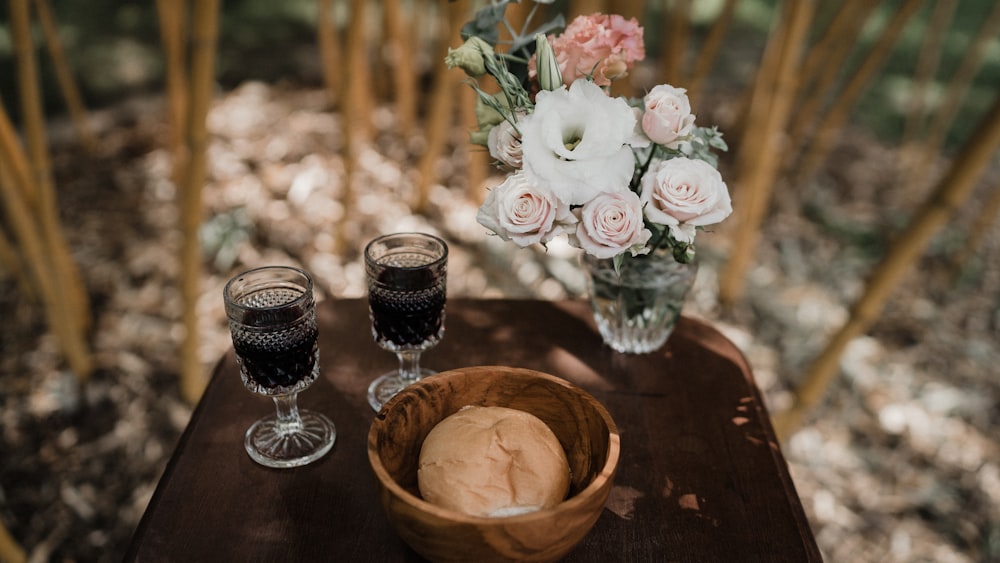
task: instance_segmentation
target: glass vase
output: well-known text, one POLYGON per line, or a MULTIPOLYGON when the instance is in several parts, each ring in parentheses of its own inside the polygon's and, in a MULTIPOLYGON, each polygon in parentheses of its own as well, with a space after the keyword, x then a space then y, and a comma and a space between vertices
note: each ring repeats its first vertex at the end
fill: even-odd
POLYGON ((649 255, 625 258, 619 272, 615 271, 613 259, 600 259, 584 253, 583 263, 587 273, 589 297, 596 324, 605 343, 618 352, 634 354, 648 353, 659 349, 669 337, 679 317, 685 300, 695 280, 698 266, 696 261, 685 263, 677 262, 669 251, 658 251, 649 255))

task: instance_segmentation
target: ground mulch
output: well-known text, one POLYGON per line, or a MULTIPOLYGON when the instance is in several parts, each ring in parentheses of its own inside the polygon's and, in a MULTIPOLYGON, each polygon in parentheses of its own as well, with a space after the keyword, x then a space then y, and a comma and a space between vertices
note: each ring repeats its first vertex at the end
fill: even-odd
MULTIPOLYGON (((0 327, 0 519, 36 561, 119 561, 192 409, 179 396, 177 351, 182 338, 177 254, 181 241, 160 99, 140 97, 96 114, 103 144, 96 155, 85 154, 60 127, 53 130, 53 160, 66 234, 94 307, 92 343, 98 370, 83 386, 66 369, 37 304, 13 272, 0 270, 0 306, 8 319, 0 327)), ((826 400, 782 447, 818 542, 828 561, 1000 561, 1000 309, 1000 228, 995 227, 971 260, 954 268, 952 263, 986 188, 1000 182, 996 169, 901 284, 873 329, 850 344, 826 400)), ((210 115, 210 171, 205 193, 203 298, 199 301, 201 356, 206 374, 230 344, 222 310, 221 288, 227 278, 243 269, 270 263, 298 264, 313 272, 322 297, 364 296, 360 250, 366 240, 384 232, 418 228, 442 234, 450 243, 449 292, 453 296, 566 298, 583 296, 583 281, 574 250, 554 243, 548 250, 518 250, 486 234, 475 222, 475 210, 486 192, 465 187, 464 135, 457 131, 424 215, 414 215, 406 203, 414 196, 416 159, 424 140, 395 133, 392 111, 382 108, 375 113, 376 138, 361 154, 353 207, 345 210, 341 123, 322 91, 249 83, 219 95, 210 115)), ((862 130, 848 130, 822 173, 807 186, 778 186, 741 304, 724 311, 716 300, 718 274, 727 251, 727 228, 699 235, 701 269, 685 313, 707 319, 721 328, 746 354, 773 413, 787 407, 795 384, 862 290, 866 277, 929 188, 899 183, 897 154, 862 130)))

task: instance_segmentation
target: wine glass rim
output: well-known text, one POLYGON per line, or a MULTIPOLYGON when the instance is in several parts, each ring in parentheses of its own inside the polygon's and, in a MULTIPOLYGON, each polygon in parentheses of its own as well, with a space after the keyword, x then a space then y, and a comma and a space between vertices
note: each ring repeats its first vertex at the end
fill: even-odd
POLYGON ((254 268, 244 271, 232 277, 226 284, 223 290, 224 298, 226 305, 241 310, 250 310, 261 311, 276 310, 296 306, 306 300, 313 298, 314 281, 311 275, 303 269, 294 266, 278 265, 269 265, 254 268), (238 302, 233 297, 230 290, 233 284, 252 274, 260 273, 266 271, 289 271, 298 273, 305 279, 305 286, 300 296, 290 301, 276 305, 260 306, 253 306, 238 302))
POLYGON ((442 250, 441 255, 429 263, 415 266, 382 265, 382 267, 390 268, 396 270, 417 270, 435 266, 447 260, 449 252, 449 248, 446 242, 440 237, 429 233, 419 232, 400 232, 381 235, 369 241, 364 250, 364 256, 366 263, 375 264, 375 260, 371 256, 370 251, 374 245, 393 238, 412 237, 424 238, 439 244, 442 250))

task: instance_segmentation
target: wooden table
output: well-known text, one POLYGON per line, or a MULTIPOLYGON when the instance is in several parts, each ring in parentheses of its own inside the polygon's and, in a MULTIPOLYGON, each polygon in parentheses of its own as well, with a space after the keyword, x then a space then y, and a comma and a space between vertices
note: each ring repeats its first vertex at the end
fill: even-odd
MULTIPOLYGON (((446 335, 439 346, 425 353, 423 365, 438 370, 474 365, 510 365, 543 371, 570 380, 588 391, 606 406, 621 431, 622 455, 614 490, 597 524, 566 560, 604 562, 709 561, 820 562, 820 556, 748 364, 734 345, 709 325, 685 317, 661 351, 644 355, 621 355, 602 345, 585 303, 576 301, 485 300, 451 299, 447 307, 446 335)), ((300 407, 323 411, 337 424, 338 440, 328 456, 309 466, 288 470, 267 469, 252 462, 243 449, 243 432, 256 418, 273 411, 271 401, 244 390, 231 351, 219 364, 174 453, 134 535, 127 561, 420 561, 419 557, 394 534, 376 498, 374 477, 366 459, 366 436, 374 414, 365 399, 367 385, 375 376, 395 367, 395 358, 372 343, 365 300, 330 300, 319 305, 322 377, 299 397, 300 407)))

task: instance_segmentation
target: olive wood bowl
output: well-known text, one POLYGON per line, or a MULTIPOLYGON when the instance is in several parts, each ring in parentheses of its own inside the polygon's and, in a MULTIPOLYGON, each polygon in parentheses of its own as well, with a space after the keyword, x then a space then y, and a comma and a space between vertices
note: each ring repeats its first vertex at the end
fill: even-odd
POLYGON ((372 423, 368 437, 368 457, 377 479, 379 499, 396 533, 420 555, 435 562, 502 561, 556 561, 565 555, 589 532, 601 514, 612 485, 620 454, 620 438, 616 425, 605 408, 587 392, 562 379, 538 371, 500 366, 482 366, 457 369, 429 376, 407 387, 383 406, 372 423), (551 428, 565 450, 571 470, 570 492, 565 500, 554 507, 524 514, 502 517, 475 517, 434 505, 420 498, 417 485, 418 456, 424 439, 437 423, 467 405, 508 407, 529 412, 542 420, 551 428))

